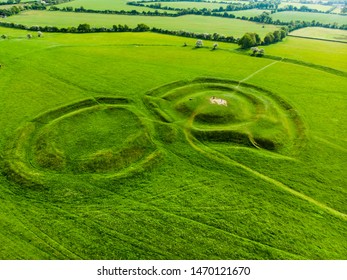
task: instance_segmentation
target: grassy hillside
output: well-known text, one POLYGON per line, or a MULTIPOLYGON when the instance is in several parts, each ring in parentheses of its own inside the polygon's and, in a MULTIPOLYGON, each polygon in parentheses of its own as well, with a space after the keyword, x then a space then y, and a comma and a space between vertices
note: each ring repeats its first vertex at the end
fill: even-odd
MULTIPOLYGON (((182 38, 148 33, 46 34, 41 38, 26 39, 26 31, 0 28, 0 34, 7 33, 8 39, 0 39, 0 131, 1 174, 0 179, 0 244, 0 259, 345 259, 347 249, 346 166, 346 77, 320 69, 272 59, 252 57, 235 52, 236 45, 220 44, 219 49, 212 51, 208 42, 205 48, 194 49, 195 40, 186 39, 188 46, 182 47, 182 38)), ((266 48, 266 53, 291 57, 290 46, 301 39, 290 38, 285 42, 266 48)), ((325 55, 325 47, 311 49, 310 63, 325 64, 320 58, 325 55)), ((345 44, 330 44, 329 48, 343 61, 345 44)), ((347 71, 337 59, 330 62, 329 67, 347 71)))

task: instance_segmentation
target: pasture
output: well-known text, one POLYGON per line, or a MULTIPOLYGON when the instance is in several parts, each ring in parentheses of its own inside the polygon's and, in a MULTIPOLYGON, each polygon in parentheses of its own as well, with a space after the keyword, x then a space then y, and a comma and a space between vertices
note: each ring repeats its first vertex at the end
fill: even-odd
POLYGON ((241 17, 243 16, 250 17, 254 17, 260 15, 264 12, 269 12, 268 10, 254 9, 247 9, 249 10, 244 10, 236 11, 226 12, 229 14, 233 14, 237 17, 241 17))
POLYGON ((100 10, 115 10, 120 11, 122 10, 127 11, 136 10, 140 12, 145 11, 154 11, 153 9, 145 7, 132 6, 125 4, 129 1, 127 0, 75 0, 73 1, 64 3, 56 5, 56 6, 60 8, 67 7, 80 8, 81 6, 85 8, 85 9, 100 10))
POLYGON ((331 40, 336 41, 347 42, 347 32, 346 30, 332 29, 316 27, 308 27, 300 29, 291 32, 291 35, 306 37, 321 39, 331 40))
MULTIPOLYGON (((0 128, 0 170, 0 224, 1 259, 344 259, 347 250, 346 155, 346 77, 311 65, 300 65, 286 60, 254 57, 239 52, 234 44, 219 44, 217 50, 212 51, 212 42, 206 42, 202 48, 194 48, 196 40, 149 33, 46 34, 41 38, 26 39, 27 31, 0 28, 0 34, 8 34, 8 39, 0 39, 0 128)), ((319 41, 308 51, 311 40, 288 37, 285 42, 266 47, 266 54, 302 60, 347 72, 345 62, 346 44, 319 41), (295 45, 305 46, 292 51, 295 45), (336 60, 329 60, 335 51, 336 60)), ((33 26, 53 17, 55 25, 77 25, 82 18, 69 22, 62 12, 60 24, 53 13, 31 12, 10 19, 33 26)))
POLYGON ((273 20, 279 20, 284 22, 297 21, 295 20, 303 21, 312 22, 313 20, 324 24, 332 24, 336 23, 339 25, 347 24, 347 17, 343 16, 344 15, 333 14, 317 13, 303 12, 299 12, 283 11, 285 12, 280 12, 272 14, 271 16, 273 20))
POLYGON ((305 6, 311 9, 314 9, 319 11, 326 12, 334 7, 331 5, 313 4, 302 3, 292 2, 281 2, 278 7, 281 8, 282 8, 286 7, 290 5, 294 7, 299 8, 303 6, 305 6))
POLYGON ((26 11, 18 15, 9 17, 4 19, 0 19, 2 21, 20 23, 24 25, 31 26, 35 25, 42 26, 49 26, 66 27, 77 26, 82 23, 87 23, 94 27, 111 27, 115 24, 126 24, 133 28, 140 23, 144 23, 150 27, 154 27, 171 30, 181 30, 200 33, 216 33, 223 34, 227 36, 241 37, 247 32, 256 32, 262 37, 268 33, 278 29, 280 27, 273 25, 266 25, 264 29, 262 24, 234 19, 214 17, 205 16, 189 15, 177 17, 140 16, 124 15, 95 14, 83 13, 55 12, 43 11, 26 11))
POLYGON ((284 41, 284 43, 277 44, 268 46, 264 46, 266 53, 277 56, 296 60, 299 62, 311 63, 347 72, 347 65, 346 63, 347 59, 346 44, 333 42, 291 37, 289 35, 284 41), (313 52, 313 48, 315 49, 313 52))

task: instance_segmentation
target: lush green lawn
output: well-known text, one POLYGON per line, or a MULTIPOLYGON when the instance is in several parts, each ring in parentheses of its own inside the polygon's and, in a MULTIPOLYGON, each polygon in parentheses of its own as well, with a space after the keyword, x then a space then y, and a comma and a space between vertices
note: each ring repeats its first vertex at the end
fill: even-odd
MULTIPOLYGON (((182 38, 146 33, 55 34, 46 32, 43 38, 26 39, 27 31, 0 28, 0 34, 7 33, 10 39, 0 39, 0 129, 1 174, 0 179, 0 225, 1 259, 344 259, 347 248, 346 167, 346 78, 310 67, 235 53, 236 45, 220 44, 218 50, 193 48, 195 40, 186 39, 188 46, 182 47, 182 38), (228 101, 228 106, 214 104, 209 100, 214 96, 228 101)), ((265 53, 291 57, 294 44, 307 44, 299 38, 288 38, 286 42, 268 47, 265 53)), ((338 58, 326 66, 339 69, 346 56, 339 44, 330 43, 329 48, 338 58)), ((315 64, 327 64, 320 59, 327 54, 322 46, 305 55, 315 64)), ((305 53, 302 47, 295 54, 305 53)))
POLYGON ((144 23, 151 27, 161 28, 171 30, 182 30, 201 33, 216 33, 223 34, 227 36, 241 37, 245 32, 255 32, 263 37, 266 33, 278 29, 278 26, 270 25, 266 25, 264 29, 261 24, 233 19, 190 15, 172 18, 171 17, 145 16, 108 15, 104 14, 72 13, 64 12, 32 11, 27 11, 16 16, 12 16, 5 19, 0 19, 2 21, 19 23, 30 26, 36 25, 43 26, 55 26, 62 27, 77 26, 82 23, 88 23, 92 26, 97 27, 111 27, 115 24, 126 24, 133 28, 140 23, 144 23))
POLYGON ((345 16, 333 14, 316 13, 300 12, 294 12, 286 11, 284 12, 279 12, 271 15, 274 21, 275 20, 279 19, 281 21, 287 22, 299 20, 300 21, 306 21, 310 22, 314 20, 321 23, 326 24, 331 24, 336 23, 340 25, 347 24, 347 19, 345 16))
POLYGON ((321 39, 334 40, 338 41, 347 42, 347 31, 345 30, 332 29, 315 27, 306 27, 308 28, 304 28, 296 30, 292 32, 291 31, 291 35, 306 37, 316 38, 321 39))

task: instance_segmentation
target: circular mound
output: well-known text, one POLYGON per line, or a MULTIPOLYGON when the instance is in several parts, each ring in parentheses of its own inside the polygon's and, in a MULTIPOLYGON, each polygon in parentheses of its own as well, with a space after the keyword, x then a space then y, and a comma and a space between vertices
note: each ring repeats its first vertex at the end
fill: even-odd
POLYGON ((149 135, 148 127, 139 113, 129 104, 129 100, 122 98, 106 98, 100 97, 81 101, 45 113, 37 117, 20 129, 6 156, 8 173, 17 180, 38 183, 52 175, 81 175, 92 174, 95 179, 116 177, 126 175, 130 172, 144 166, 156 156, 156 148, 149 135))
POLYGON ((172 83, 153 90, 147 94, 145 100, 148 108, 162 121, 183 124, 186 131, 190 136, 201 141, 227 142, 233 144, 254 148, 270 150, 280 153, 290 153, 299 146, 304 137, 304 126, 299 116, 292 106, 274 93, 249 84, 241 84, 236 81, 213 78, 198 78, 191 81, 181 81, 172 83))

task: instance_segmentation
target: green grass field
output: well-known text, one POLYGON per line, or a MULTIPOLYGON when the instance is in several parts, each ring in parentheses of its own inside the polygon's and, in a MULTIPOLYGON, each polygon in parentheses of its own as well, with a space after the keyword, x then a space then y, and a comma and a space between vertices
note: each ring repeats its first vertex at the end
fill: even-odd
POLYGON ((311 9, 315 9, 319 11, 325 12, 329 10, 334 6, 330 5, 314 4, 312 4, 296 3, 294 2, 281 2, 278 7, 281 8, 283 8, 290 5, 294 7, 301 8, 299 7, 305 6, 311 9))
POLYGON ((60 8, 67 7, 69 7, 78 8, 82 6, 86 9, 101 10, 115 10, 120 11, 122 10, 127 11, 136 10, 140 12, 145 11, 153 11, 155 10, 145 7, 138 7, 127 5, 128 0, 74 0, 74 1, 63 3, 56 6, 60 8))
POLYGON ((247 9, 249 10, 244 10, 236 11, 226 12, 229 14, 233 14, 237 17, 241 17, 244 16, 248 17, 252 17, 260 15, 264 12, 268 12, 267 10, 253 9, 247 9))
POLYGON ((344 42, 347 42, 347 31, 345 30, 330 29, 326 28, 312 27, 306 27, 308 28, 304 28, 296 30, 292 32, 291 31, 291 35, 321 39, 332 40, 344 42))
POLYGON ((43 26, 55 26, 62 27, 77 26, 82 23, 88 23, 92 26, 97 27, 111 27, 115 24, 126 24, 133 28, 139 23, 144 23, 151 27, 161 28, 171 30, 182 30, 201 33, 216 33, 223 34, 228 36, 241 37, 247 32, 255 32, 263 37, 269 32, 278 29, 278 26, 268 25, 263 29, 261 24, 233 19, 215 17, 211 17, 191 15, 176 17, 140 16, 115 15, 97 14, 72 13, 64 12, 32 11, 27 11, 15 16, 9 17, 4 19, 0 19, 2 21, 19 23, 30 26, 36 25, 43 26))
MULTIPOLYGON (((313 63, 305 66, 285 60, 252 57, 239 52, 235 44, 220 44, 217 50, 211 51, 211 43, 205 42, 205 48, 194 49, 195 40, 184 38, 189 46, 182 47, 183 38, 149 33, 46 34, 41 38, 26 39, 27 31, 0 28, 0 34, 8 34, 8 39, 0 39, 0 131, 0 244, 0 259, 345 259, 347 250, 346 127, 346 48, 346 44, 318 41, 312 49, 313 40, 288 37, 284 42, 266 47, 266 54, 313 63), (314 65, 323 65, 343 72, 338 75, 314 65)), ((49 18, 53 13, 28 13, 13 20, 25 19, 32 24, 40 24, 39 15, 49 18)), ((74 21, 62 23, 67 25, 79 22, 80 18, 74 21)))
MULTIPOLYGON (((187 8, 194 9, 192 8, 201 9, 205 8, 208 9, 217 9, 221 7, 225 7, 224 8, 229 4, 220 3, 216 3, 200 2, 157 2, 160 3, 162 7, 169 7, 183 9, 189 9, 187 8)), ((152 2, 149 4, 153 4, 152 2)))
POLYGON ((294 12, 286 11, 284 12, 279 12, 271 15, 272 19, 274 20, 278 20, 286 22, 294 21, 297 20, 302 21, 306 21, 310 22, 314 20, 321 23, 326 24, 331 24, 336 23, 339 25, 347 24, 347 17, 341 15, 333 14, 318 13, 298 12, 294 12))
POLYGON ((346 44, 324 41, 301 38, 287 37, 284 41, 284 43, 279 43, 274 45, 266 46, 264 48, 267 54, 292 59, 299 61, 321 65, 347 72, 347 66, 346 62, 347 58, 346 48, 347 48, 346 44))

